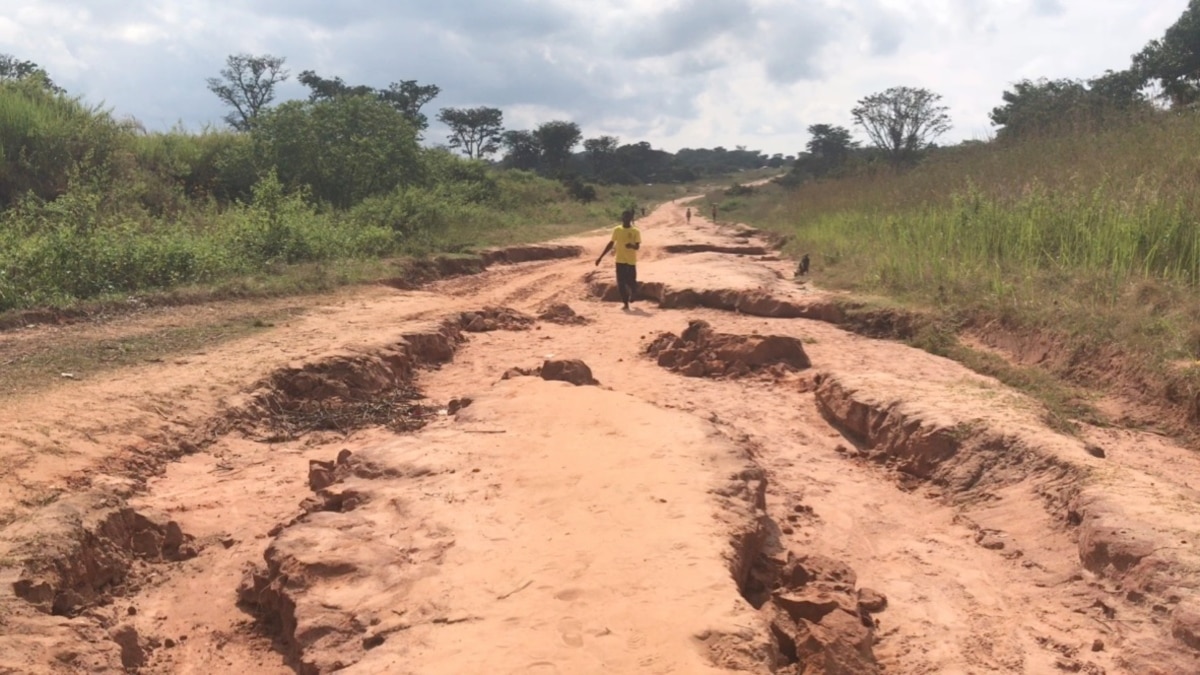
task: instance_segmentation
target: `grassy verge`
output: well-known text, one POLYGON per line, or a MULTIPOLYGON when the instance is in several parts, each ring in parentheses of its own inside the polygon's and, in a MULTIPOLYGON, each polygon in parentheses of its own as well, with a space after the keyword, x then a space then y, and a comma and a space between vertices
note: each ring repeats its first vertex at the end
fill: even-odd
POLYGON ((194 317, 184 325, 174 325, 132 330, 80 331, 58 336, 42 336, 37 340, 15 341, 0 348, 0 366, 6 375, 0 385, 0 398, 28 394, 57 386, 65 381, 86 379, 108 371, 162 361, 174 357, 199 352, 225 342, 263 331, 298 314, 298 310, 280 308, 249 310, 233 307, 214 316, 208 313, 194 317))
MULTIPOLYGON (((811 254, 813 276, 819 285, 889 298, 896 303, 978 331, 994 325, 1015 333, 1053 335, 1061 350, 1077 355, 1068 361, 1086 361, 1090 352, 1117 356, 1110 364, 1065 363, 1057 372, 1085 385, 1107 385, 1126 375, 1167 382, 1179 374, 1179 364, 1200 358, 1200 196, 1193 177, 1200 173, 1200 116, 1164 114, 1097 134, 1044 138, 1020 144, 990 144, 942 150, 911 171, 878 170, 846 178, 810 183, 790 191, 771 185, 738 194, 719 193, 723 214, 780 234, 790 255, 811 254)), ((1024 374, 1007 377, 1046 400, 1056 398, 1052 384, 1024 374)), ((1005 370, 989 359, 949 350, 947 354, 991 375, 1005 370)), ((1088 415, 1065 404, 1058 407, 1070 415, 1088 415)))

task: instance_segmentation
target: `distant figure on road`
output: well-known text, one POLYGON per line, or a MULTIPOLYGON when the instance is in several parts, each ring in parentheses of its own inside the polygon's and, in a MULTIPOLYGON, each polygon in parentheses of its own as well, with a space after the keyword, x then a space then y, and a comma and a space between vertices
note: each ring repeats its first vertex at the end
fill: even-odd
POLYGON ((690 223, 691 215, 692 215, 690 207, 686 209, 685 218, 686 216, 686 221, 689 225, 690 223))
POLYGON ((641 216, 644 217, 647 215, 646 207, 642 206, 641 209, 641 216))
POLYGON ((803 276, 808 274, 810 263, 810 258, 807 253, 802 256, 797 269, 797 276, 803 276))
POLYGON ((718 212, 718 206, 714 203, 712 206, 712 220, 715 224, 717 222, 718 212))
POLYGON ((608 252, 615 249, 616 273, 618 287, 625 311, 630 310, 630 304, 635 298, 637 287, 636 265, 637 261, 637 253, 640 248, 641 238, 640 231, 633 224, 635 212, 633 207, 622 212, 622 225, 613 228, 612 237, 595 263, 597 267, 608 252))

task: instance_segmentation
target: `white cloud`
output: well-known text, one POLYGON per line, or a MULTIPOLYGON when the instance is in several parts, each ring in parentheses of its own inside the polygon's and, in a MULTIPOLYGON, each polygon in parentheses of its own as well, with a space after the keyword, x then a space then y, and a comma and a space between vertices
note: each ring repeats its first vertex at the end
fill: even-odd
MULTIPOLYGON (((981 137, 990 131, 987 114, 1010 84, 1025 77, 1089 77, 1128 66, 1129 57, 1179 17, 1187 0, 1138 4, 1127 0, 667 0, 458 0, 454 2, 345 0, 253 0, 235 5, 209 0, 9 0, 0 23, 0 49, 39 63, 69 91, 161 130, 180 120, 192 128, 219 123, 224 110, 203 85, 233 52, 284 55, 293 74, 309 68, 324 76, 380 87, 405 78, 440 85, 442 93, 427 113, 444 106, 494 105, 505 110, 508 125, 521 129, 555 117, 579 121, 587 137, 607 133, 668 148, 747 145, 768 152, 795 153, 806 141, 805 127, 815 123, 850 124, 849 111, 859 97, 897 85, 923 86, 943 94, 956 124, 947 140, 981 137)), ((280 98, 303 97, 306 90, 293 81, 280 88, 280 98)), ((429 141, 440 141, 440 130, 430 129, 429 141)))

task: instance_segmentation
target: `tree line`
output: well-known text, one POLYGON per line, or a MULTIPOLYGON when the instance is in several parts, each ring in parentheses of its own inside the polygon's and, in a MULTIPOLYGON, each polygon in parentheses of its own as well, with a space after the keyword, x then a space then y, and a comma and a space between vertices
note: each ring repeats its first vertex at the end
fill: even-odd
MULTIPOLYGON (((589 194, 582 180, 621 185, 661 182, 684 182, 703 177, 768 166, 780 167, 795 157, 770 156, 744 148, 684 149, 675 154, 653 148, 647 142, 621 143, 617 137, 605 135, 585 139, 578 123, 555 119, 526 130, 505 128, 503 110, 493 107, 442 107, 435 116, 447 129, 446 147, 460 152, 468 159, 492 161, 504 168, 521 169, 564 180, 585 199, 589 194)), ((224 119, 234 130, 250 132, 280 125, 280 117, 314 114, 323 106, 338 107, 354 99, 390 106, 409 123, 420 139, 430 124, 423 108, 440 94, 440 87, 409 80, 392 83, 386 88, 347 84, 341 77, 324 77, 311 70, 302 71, 296 79, 310 91, 307 101, 289 101, 272 108, 277 86, 290 77, 285 58, 271 55, 231 54, 219 76, 207 79, 208 88, 230 109, 224 119)))
MULTIPOLYGON (((1153 40, 1132 57, 1128 68, 1087 79, 1022 79, 1001 94, 1002 103, 988 114, 1000 144, 1038 136, 1097 131, 1149 115, 1163 109, 1179 112, 1200 108, 1200 0, 1191 0, 1180 18, 1158 39, 1153 40)), ((798 157, 784 183, 793 185, 813 179, 835 176, 878 162, 900 167, 915 163, 927 152, 937 148, 935 140, 951 127, 947 108, 941 104, 941 96, 925 88, 895 87, 859 100, 850 115, 870 143, 866 146, 855 140, 849 128, 825 123, 807 126, 810 139, 798 157)))

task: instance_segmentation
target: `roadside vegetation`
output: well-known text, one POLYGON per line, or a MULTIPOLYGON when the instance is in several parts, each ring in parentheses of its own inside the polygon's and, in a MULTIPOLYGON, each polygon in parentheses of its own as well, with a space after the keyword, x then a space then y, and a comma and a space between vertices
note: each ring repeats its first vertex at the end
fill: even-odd
POLYGON ((290 76, 281 57, 234 55, 207 87, 229 106, 225 129, 146 131, 137 122, 68 95, 37 64, 0 54, 0 312, 41 307, 68 307, 151 294, 198 298, 313 291, 378 275, 388 259, 465 252, 482 247, 536 241, 615 222, 622 209, 679 196, 680 184, 762 166, 773 160, 755 151, 714 149, 673 154, 652 149, 647 142, 622 145, 612 136, 577 153, 583 135, 573 122, 553 121, 526 132, 505 132, 499 109, 444 110, 438 115, 453 128, 448 147, 432 147, 423 139, 429 122, 421 109, 438 95, 438 87, 405 80, 381 89, 352 85, 305 70, 298 78, 312 92, 308 99, 274 103, 275 86, 290 76))
MULTIPOLYGON (((711 196, 730 216, 786 236, 786 249, 797 258, 808 253, 818 285, 883 297, 930 317, 930 323, 911 337, 914 344, 976 365, 1005 379, 1021 379, 958 341, 962 331, 1032 336, 1055 347, 1046 364, 1086 385, 1136 374, 1141 381, 1165 383, 1165 395, 1186 406, 1200 391, 1196 361, 1200 356, 1200 195, 1195 188, 1200 169, 1200 79, 1191 65, 1200 62, 1200 2, 1194 1, 1177 24, 1135 57, 1128 71, 1106 73, 1092 80, 1023 81, 1004 93, 991 118, 998 128, 994 140, 940 148, 928 143, 900 153, 878 142, 861 148, 847 129, 830 125, 811 126, 812 139, 785 179, 748 192, 742 185, 711 196)), ((1052 387, 1032 377, 1024 388, 1049 391, 1052 387)), ((910 138, 885 132, 883 138, 910 138)))

